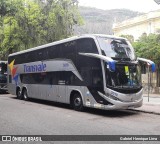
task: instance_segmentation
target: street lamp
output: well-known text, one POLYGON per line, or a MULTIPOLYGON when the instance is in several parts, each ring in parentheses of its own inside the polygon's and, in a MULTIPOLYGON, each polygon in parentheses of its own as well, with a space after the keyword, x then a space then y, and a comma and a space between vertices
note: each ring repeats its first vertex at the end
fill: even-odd
POLYGON ((160 0, 153 0, 158 4, 160 4, 160 0))

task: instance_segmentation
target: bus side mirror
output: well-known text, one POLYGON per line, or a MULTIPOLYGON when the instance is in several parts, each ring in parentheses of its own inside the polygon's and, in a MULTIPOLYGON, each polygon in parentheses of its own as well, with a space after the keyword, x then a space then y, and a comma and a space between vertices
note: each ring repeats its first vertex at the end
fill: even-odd
POLYGON ((115 61, 108 61, 110 62, 106 62, 106 66, 107 64, 109 66, 109 70, 114 72, 116 68, 115 67, 115 61))
POLYGON ((106 56, 101 55, 92 53, 79 53, 80 55, 84 55, 85 56, 97 58, 103 60, 109 65, 109 69, 114 72, 115 70, 115 66, 116 62, 111 58, 106 56))
POLYGON ((138 61, 140 61, 148 63, 151 67, 151 71, 154 72, 155 72, 156 68, 155 63, 152 61, 147 59, 141 58, 137 58, 138 61))
POLYGON ((154 62, 153 64, 152 62, 151 67, 152 72, 155 72, 156 71, 156 67, 154 62))

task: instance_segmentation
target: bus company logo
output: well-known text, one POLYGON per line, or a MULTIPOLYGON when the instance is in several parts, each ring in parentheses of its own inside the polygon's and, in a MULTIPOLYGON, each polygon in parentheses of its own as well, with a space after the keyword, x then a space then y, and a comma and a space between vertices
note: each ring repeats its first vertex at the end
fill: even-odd
POLYGON ((41 72, 45 72, 46 70, 47 65, 42 62, 43 63, 31 65, 26 65, 25 63, 24 68, 24 73, 28 73, 41 72))
POLYGON ((18 65, 16 68, 14 65, 15 59, 7 66, 9 66, 12 78, 15 82, 17 86, 19 74, 17 74, 18 65))

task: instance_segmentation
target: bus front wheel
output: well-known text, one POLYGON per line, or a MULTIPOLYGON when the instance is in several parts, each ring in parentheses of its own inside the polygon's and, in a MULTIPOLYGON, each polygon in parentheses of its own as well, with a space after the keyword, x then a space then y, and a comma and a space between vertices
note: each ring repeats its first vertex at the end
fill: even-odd
POLYGON ((83 102, 80 94, 79 93, 75 93, 72 99, 72 106, 74 110, 79 111, 83 111, 83 102))

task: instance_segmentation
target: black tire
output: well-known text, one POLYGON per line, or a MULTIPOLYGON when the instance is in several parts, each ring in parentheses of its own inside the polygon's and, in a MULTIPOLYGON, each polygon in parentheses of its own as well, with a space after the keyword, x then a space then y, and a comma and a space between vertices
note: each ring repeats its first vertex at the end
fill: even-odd
POLYGON ((18 99, 22 100, 23 98, 20 88, 18 88, 16 94, 17 95, 17 99, 18 99))
POLYGON ((23 91, 23 98, 26 102, 27 101, 29 100, 27 90, 25 88, 23 91))
POLYGON ((79 111, 83 111, 84 107, 83 106, 83 102, 80 94, 79 93, 75 93, 72 99, 72 106, 74 110, 79 111))

